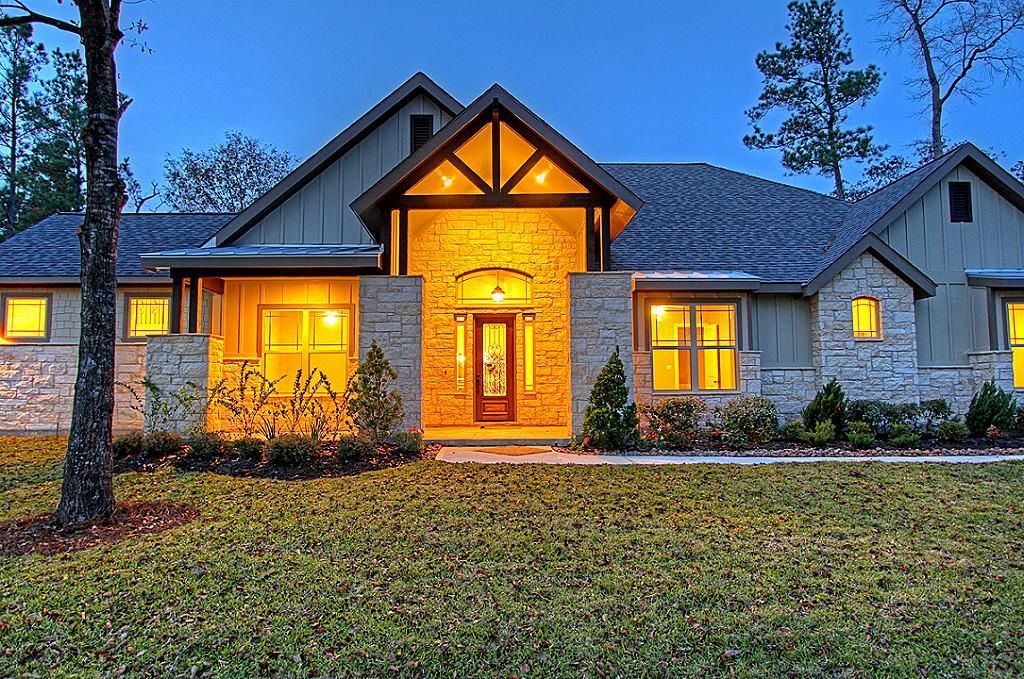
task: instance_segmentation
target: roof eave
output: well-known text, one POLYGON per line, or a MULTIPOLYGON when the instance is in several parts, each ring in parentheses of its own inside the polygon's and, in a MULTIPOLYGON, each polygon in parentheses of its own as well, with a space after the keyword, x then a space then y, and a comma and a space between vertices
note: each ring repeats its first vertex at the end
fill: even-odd
POLYGON ((868 233, 803 286, 803 296, 810 296, 816 293, 858 257, 866 252, 870 252, 896 274, 914 288, 916 299, 931 297, 935 295, 937 285, 930 277, 873 233, 868 233))

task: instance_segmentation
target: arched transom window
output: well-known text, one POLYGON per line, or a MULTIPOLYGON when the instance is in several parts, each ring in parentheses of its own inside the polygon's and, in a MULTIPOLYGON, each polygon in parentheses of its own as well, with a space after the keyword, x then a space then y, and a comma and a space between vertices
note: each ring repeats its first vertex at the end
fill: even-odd
POLYGON ((508 269, 495 268, 478 270, 465 273, 456 278, 456 288, 457 304, 470 306, 485 305, 528 306, 533 304, 532 289, 532 277, 524 273, 508 269))
POLYGON ((873 297, 861 296, 852 300, 853 335, 854 339, 881 339, 880 307, 880 301, 873 297))

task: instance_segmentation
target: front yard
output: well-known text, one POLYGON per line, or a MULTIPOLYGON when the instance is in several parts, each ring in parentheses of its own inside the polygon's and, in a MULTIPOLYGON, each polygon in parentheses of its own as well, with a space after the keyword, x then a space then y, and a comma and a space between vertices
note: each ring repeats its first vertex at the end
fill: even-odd
MULTIPOLYGON (((0 557, 0 675, 74 675, 125 672, 130 675, 302 676, 351 674, 466 675, 811 674, 1011 675, 1024 670, 1024 465, 809 464, 764 466, 593 467, 479 466, 421 462, 347 477, 292 482, 170 471, 120 474, 116 484, 120 501, 167 501, 194 506, 198 518, 173 530, 67 554, 0 557)), ((62 440, 0 438, 0 521, 50 511, 56 501, 62 440)))

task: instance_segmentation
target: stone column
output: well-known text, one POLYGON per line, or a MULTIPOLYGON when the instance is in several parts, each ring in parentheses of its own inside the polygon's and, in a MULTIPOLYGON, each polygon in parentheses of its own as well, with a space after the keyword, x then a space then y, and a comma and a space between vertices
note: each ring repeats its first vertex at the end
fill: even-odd
POLYGON ((148 380, 159 392, 159 398, 173 407, 175 415, 168 424, 163 424, 154 413, 157 397, 148 389, 146 394, 146 430, 163 427, 180 434, 185 434, 197 425, 214 428, 216 423, 205 421, 209 389, 220 381, 222 372, 223 338, 202 334, 173 334, 147 338, 146 375, 148 380), (184 410, 176 405, 175 395, 190 395, 193 391, 198 392, 198 400, 189 408, 184 410))
POLYGON ((402 427, 422 427, 422 333, 423 323, 422 276, 366 276, 360 278, 359 301, 359 360, 364 359, 374 340, 397 373, 396 388, 402 397, 404 417, 402 427))
POLYGON ((578 272, 569 274, 570 308, 571 415, 573 432, 580 431, 589 394, 598 374, 616 349, 624 366, 631 399, 634 381, 632 319, 632 278, 629 272, 578 272))

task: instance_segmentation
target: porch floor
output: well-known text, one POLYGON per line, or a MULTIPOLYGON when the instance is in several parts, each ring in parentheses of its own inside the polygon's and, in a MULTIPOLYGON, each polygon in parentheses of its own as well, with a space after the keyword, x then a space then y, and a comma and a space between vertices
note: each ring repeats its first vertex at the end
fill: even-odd
POLYGON ((425 442, 438 443, 448 446, 512 445, 540 446, 566 445, 572 436, 568 427, 550 426, 530 426, 495 423, 483 423, 474 425, 425 427, 424 432, 425 442))

